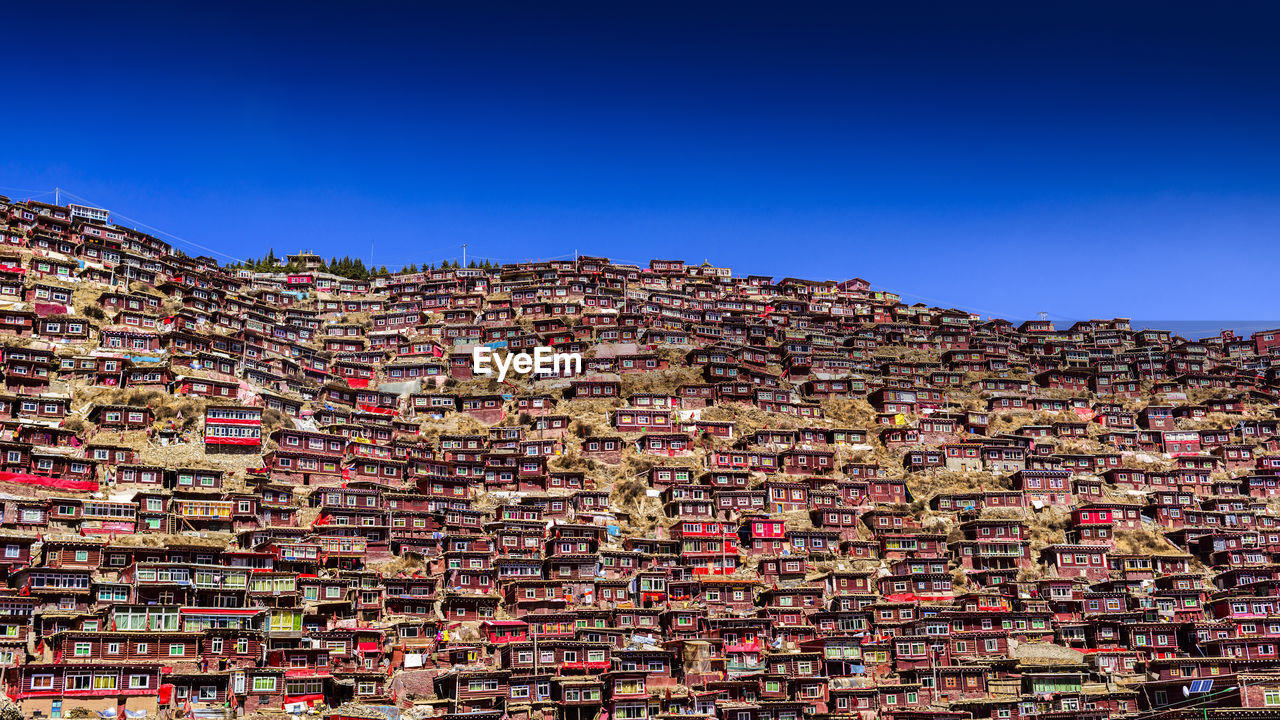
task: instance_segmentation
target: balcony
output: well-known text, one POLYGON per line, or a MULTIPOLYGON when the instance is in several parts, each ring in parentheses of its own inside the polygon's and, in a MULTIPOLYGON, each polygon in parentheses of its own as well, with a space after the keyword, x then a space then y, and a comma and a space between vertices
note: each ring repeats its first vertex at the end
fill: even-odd
POLYGON ((725 668, 726 673, 731 676, 745 674, 750 674, 763 671, 765 668, 765 663, 758 661, 751 662, 741 661, 734 661, 732 660, 726 663, 725 668))
POLYGON ((1006 557, 1019 558, 1024 556, 1025 550, 1022 543, 983 543, 976 546, 976 552, 974 556, 982 558, 991 558, 1006 557))
POLYGON ((725 653, 742 652, 759 652, 763 650, 764 644, 762 640, 757 638, 750 640, 744 640, 731 642, 726 640, 722 648, 725 653))
POLYGON ((193 519, 216 519, 227 520, 231 517, 234 503, 230 501, 198 501, 174 500, 175 513, 182 518, 193 519))

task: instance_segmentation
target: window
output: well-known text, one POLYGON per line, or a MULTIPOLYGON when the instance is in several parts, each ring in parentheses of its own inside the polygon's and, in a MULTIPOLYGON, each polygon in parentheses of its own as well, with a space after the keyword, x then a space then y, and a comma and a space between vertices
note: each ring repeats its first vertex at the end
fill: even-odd
POLYGON ((84 672, 67 673, 64 679, 64 689, 68 691, 87 690, 91 689, 92 685, 92 673, 84 672))
POLYGON ((54 676, 51 674, 38 674, 30 676, 32 690, 52 690, 54 685, 54 676))
POLYGON ((168 656, 181 656, 185 654, 185 644, 178 643, 176 644, 170 644, 168 648, 168 656))
POLYGON ((129 689, 145 689, 149 688, 150 682, 150 676, 146 675, 129 675, 129 689))
POLYGON ((118 675, 110 674, 94 675, 94 690, 113 690, 117 688, 118 684, 118 675))
POLYGON ((254 676, 253 688, 254 692, 275 692, 277 684, 277 678, 273 676, 254 676))

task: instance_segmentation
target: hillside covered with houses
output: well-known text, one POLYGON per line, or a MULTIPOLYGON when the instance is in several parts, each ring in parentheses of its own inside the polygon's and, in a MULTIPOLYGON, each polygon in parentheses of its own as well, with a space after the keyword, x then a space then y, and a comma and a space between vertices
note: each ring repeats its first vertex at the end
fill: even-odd
POLYGON ((730 268, 660 259, 639 267, 595 257, 501 265, 384 269, 303 252, 230 266, 184 253, 160 238, 113 224, 105 210, 0 199, 0 681, 13 711, 27 718, 316 717, 467 720, 1070 720, 1280 717, 1280 331, 1190 339, 1116 318, 1058 326, 1044 319, 1017 323, 910 303, 859 278, 840 282, 734 274, 730 268), (475 347, 499 357, 548 347, 582 361, 547 374, 476 375, 475 347))

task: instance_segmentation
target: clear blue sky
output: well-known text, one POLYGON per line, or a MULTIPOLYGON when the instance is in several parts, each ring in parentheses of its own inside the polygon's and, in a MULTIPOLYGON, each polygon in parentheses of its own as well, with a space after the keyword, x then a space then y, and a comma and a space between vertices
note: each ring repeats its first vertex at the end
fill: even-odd
POLYGON ((1280 266, 1280 6, 1267 2, 945 3, 509 3, 207 3, 136 3, 6 9, 5 151, 0 156, 0 191, 18 198, 59 185, 132 218, 238 257, 307 247, 324 255, 355 254, 387 266, 457 257, 465 241, 470 255, 505 260, 588 252, 636 262, 665 256, 730 265, 739 271, 831 279, 860 276, 911 299, 1009 316, 1259 319, 1280 317, 1274 282, 1280 266))

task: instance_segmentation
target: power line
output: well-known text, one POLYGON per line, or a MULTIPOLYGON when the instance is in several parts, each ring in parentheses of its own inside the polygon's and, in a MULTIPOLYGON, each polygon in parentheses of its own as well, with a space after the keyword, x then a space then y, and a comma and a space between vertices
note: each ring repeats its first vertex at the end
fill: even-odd
MULTIPOLYGON (((113 216, 118 217, 138 227, 144 228, 158 234, 166 236, 174 240, 239 263, 247 263, 245 259, 236 257, 178 236, 174 234, 136 220, 121 213, 112 212, 113 216)), ((93 207, 103 207, 101 205, 62 188, 60 192, 93 207)))
POLYGON ((37 197, 54 194, 55 190, 22 189, 14 187, 0 186, 0 190, 8 192, 13 192, 29 194, 33 197, 37 197))
POLYGON ((1182 710, 1192 709, 1191 705, 1202 703, 1214 697, 1239 690, 1239 686, 1233 686, 1222 690, 1205 694, 1199 697, 1192 698, 1163 706, 1163 708, 1150 710, 1135 715, 1127 716, 1129 720, 1146 720, 1182 710))
MULTIPOLYGON (((135 225, 207 252, 241 263, 247 263, 245 259, 236 257, 189 240, 134 219, 122 213, 111 214, 135 225)), ((502 263, 544 262, 572 257, 578 260, 579 252, 575 251, 554 256, 531 258, 507 258, 472 255, 472 259, 485 260, 502 263)), ((899 287, 889 291, 901 297, 910 297, 930 303, 938 307, 955 307, 946 301, 912 292, 899 287)), ((969 310, 995 317, 1008 318, 1020 317, 1017 313, 998 312, 987 309, 969 306, 969 310)), ((57 190, 90 206, 101 207, 101 205, 64 189, 57 190)), ((646 263, 632 259, 614 257, 609 253, 605 253, 610 260, 643 267, 646 263)), ((38 192, 39 196, 54 194, 55 190, 39 191, 0 186, 0 190, 7 190, 17 192, 38 192)), ((1063 320, 1076 320, 1076 318, 1051 312, 1047 314, 1063 320)), ((462 245, 462 266, 466 264, 466 253, 467 243, 462 245)), ((374 265, 373 254, 373 241, 371 240, 370 267, 374 265)), ((439 262, 451 260, 447 258, 439 262)), ((415 264, 419 261, 409 261, 415 264)))
POLYGON ((540 262, 561 259, 565 259, 573 256, 573 253, 566 253, 558 256, 531 258, 527 257, 523 258, 502 258, 490 256, 480 256, 472 254, 472 259, 479 259, 500 262, 540 262))

